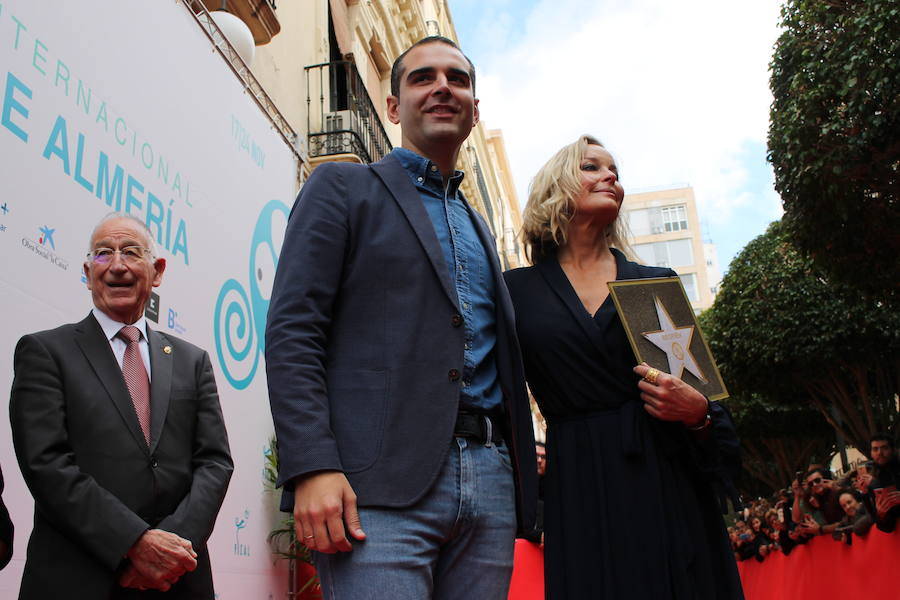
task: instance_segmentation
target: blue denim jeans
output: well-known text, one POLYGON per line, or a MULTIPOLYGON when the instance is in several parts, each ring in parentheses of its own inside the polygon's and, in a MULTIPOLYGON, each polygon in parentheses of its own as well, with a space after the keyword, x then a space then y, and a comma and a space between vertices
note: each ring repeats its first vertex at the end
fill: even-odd
POLYGON ((361 507, 360 516, 367 538, 364 542, 352 541, 352 552, 327 555, 315 553, 315 561, 325 600, 506 600, 512 570, 516 524, 513 474, 508 450, 504 444, 485 446, 471 439, 455 438, 439 477, 429 492, 413 506, 404 508, 361 507))

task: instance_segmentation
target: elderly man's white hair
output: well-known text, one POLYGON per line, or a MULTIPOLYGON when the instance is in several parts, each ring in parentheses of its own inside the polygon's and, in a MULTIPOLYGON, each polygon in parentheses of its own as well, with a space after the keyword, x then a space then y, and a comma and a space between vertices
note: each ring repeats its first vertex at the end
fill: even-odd
POLYGON ((158 255, 158 250, 152 233, 144 222, 140 219, 130 214, 119 211, 114 211, 105 215, 94 227, 89 238, 88 251, 93 250, 93 241, 97 230, 105 223, 112 220, 124 219, 129 220, 138 225, 140 230, 144 233, 147 241, 146 247, 150 249, 152 258, 155 259, 158 255))

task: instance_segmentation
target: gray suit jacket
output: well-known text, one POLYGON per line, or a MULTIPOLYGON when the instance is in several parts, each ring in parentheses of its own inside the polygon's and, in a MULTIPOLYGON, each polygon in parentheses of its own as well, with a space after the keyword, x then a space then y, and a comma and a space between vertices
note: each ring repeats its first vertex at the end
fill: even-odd
POLYGON ((95 318, 90 314, 84 321, 22 337, 15 350, 15 373, 10 402, 13 442, 24 478, 35 500, 35 518, 19 597, 28 600, 132 598, 151 593, 125 591, 115 584, 126 552, 147 528, 160 528, 189 539, 199 554, 197 571, 185 574, 165 597, 178 598, 212 598, 212 580, 205 545, 222 502, 233 467, 211 365, 206 352, 182 340, 150 330, 148 337, 152 373, 151 394, 151 444, 145 442, 124 379, 108 342, 95 318))
MULTIPOLYGON (((457 296, 434 229, 416 189, 397 160, 391 155, 372 165, 327 163, 319 166, 299 194, 289 220, 272 293, 265 344, 269 392, 279 449, 279 483, 287 486, 282 509, 290 510, 293 478, 326 468, 345 472, 361 506, 407 507, 422 497, 436 479, 449 448, 458 407, 460 384, 449 373, 463 368, 464 328, 460 326, 457 296)), ((474 220, 480 238, 489 255, 496 284, 496 357, 504 404, 505 430, 515 472, 519 523, 522 529, 533 528, 536 498, 536 472, 532 426, 512 308, 490 232, 480 215, 474 220)))

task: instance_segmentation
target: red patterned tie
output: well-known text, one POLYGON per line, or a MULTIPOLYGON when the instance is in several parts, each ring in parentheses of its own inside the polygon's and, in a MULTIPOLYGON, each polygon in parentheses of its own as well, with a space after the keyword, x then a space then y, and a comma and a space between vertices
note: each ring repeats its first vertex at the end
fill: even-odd
POLYGON ((129 325, 122 328, 117 334, 126 344, 122 367, 123 375, 132 400, 145 439, 149 446, 150 438, 150 388, 148 375, 140 353, 139 342, 141 335, 140 330, 136 327, 129 325))

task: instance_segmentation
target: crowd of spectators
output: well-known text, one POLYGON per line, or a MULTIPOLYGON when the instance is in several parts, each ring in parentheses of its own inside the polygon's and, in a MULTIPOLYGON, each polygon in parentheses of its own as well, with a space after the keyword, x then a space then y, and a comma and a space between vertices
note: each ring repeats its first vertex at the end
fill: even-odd
POLYGON ((844 477, 836 480, 823 465, 812 464, 805 472, 798 472, 790 487, 778 491, 773 498, 755 500, 740 511, 728 531, 737 560, 755 559, 760 561, 776 550, 788 555, 798 544, 804 544, 816 536, 829 535, 838 541, 851 545, 854 536, 866 536, 873 524, 879 529, 889 533, 895 530, 900 510, 900 460, 892 438, 884 434, 877 434, 871 437, 868 462, 861 463, 844 477))

